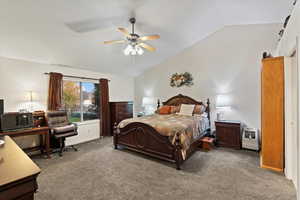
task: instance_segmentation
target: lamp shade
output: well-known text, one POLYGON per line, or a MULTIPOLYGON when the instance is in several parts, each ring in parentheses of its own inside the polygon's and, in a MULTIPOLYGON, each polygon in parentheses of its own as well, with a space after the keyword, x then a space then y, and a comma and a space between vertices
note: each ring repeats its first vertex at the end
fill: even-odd
POLYGON ((143 97, 142 104, 144 106, 151 105, 155 105, 156 101, 157 100, 153 97, 143 97))
POLYGON ((27 102, 32 102, 34 99, 34 95, 33 91, 29 91, 27 92, 26 92, 24 101, 25 100, 27 102))
POLYGON ((216 102, 216 108, 219 109, 230 109, 231 107, 231 100, 229 96, 227 95, 217 95, 216 102))

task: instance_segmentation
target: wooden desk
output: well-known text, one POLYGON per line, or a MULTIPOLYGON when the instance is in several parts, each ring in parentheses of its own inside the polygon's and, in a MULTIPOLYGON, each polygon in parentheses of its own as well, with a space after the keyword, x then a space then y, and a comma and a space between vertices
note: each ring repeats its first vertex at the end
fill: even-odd
POLYGON ((0 200, 34 200, 34 193, 38 188, 36 179, 41 171, 39 167, 31 160, 9 136, 4 137, 5 142, 4 146, 0 147, 0 193, 0 200))
POLYGON ((40 137, 40 146, 26 149, 23 150, 26 152, 28 152, 35 151, 40 149, 42 154, 43 153, 45 152, 48 158, 50 158, 50 138, 49 127, 40 127, 38 128, 33 128, 16 131, 6 132, 0 132, 0 135, 7 135, 13 137, 25 136, 32 135, 39 135, 40 137))

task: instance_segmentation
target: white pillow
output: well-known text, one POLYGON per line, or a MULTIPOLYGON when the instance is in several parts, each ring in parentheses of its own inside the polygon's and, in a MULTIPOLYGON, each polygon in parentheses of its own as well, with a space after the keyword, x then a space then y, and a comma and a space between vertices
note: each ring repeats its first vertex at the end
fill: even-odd
POLYGON ((181 104, 180 111, 178 114, 180 115, 193 116, 193 113, 195 105, 181 104))

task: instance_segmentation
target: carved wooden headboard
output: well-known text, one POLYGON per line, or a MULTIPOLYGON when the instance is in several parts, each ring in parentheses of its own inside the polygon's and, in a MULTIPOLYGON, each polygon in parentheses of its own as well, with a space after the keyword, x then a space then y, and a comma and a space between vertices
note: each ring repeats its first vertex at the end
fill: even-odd
POLYGON ((205 105, 201 102, 197 101, 190 97, 182 95, 183 94, 179 94, 179 95, 173 97, 164 102, 163 101, 163 105, 170 105, 177 106, 183 104, 188 104, 201 105, 205 105))
MULTIPOLYGON (((183 104, 203 105, 207 106, 206 107, 206 111, 209 121, 209 125, 211 125, 210 118, 210 101, 208 98, 206 103, 200 102, 202 101, 197 101, 190 97, 180 94, 173 97, 172 97, 166 101, 162 103, 163 105, 176 106, 183 104)), ((158 100, 158 107, 160 107, 160 103, 158 100)))

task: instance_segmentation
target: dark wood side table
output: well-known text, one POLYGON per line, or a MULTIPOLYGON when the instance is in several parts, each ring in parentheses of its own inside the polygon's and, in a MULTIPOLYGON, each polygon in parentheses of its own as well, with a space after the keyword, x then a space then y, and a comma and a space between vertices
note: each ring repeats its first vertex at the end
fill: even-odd
POLYGON ((216 131, 216 138, 217 146, 224 147, 232 148, 237 149, 241 149, 241 122, 239 121, 227 121, 223 120, 225 121, 215 121, 216 131))
POLYGON ((112 102, 108 103, 110 104, 111 124, 111 133, 113 133, 115 123, 119 124, 122 120, 126 119, 134 117, 133 116, 133 102, 131 101, 127 102, 112 102))
POLYGON ((26 152, 30 152, 38 150, 41 150, 42 153, 46 153, 48 159, 49 158, 50 158, 51 149, 50 148, 50 138, 49 127, 40 127, 38 128, 32 128, 21 130, 14 131, 8 132, 0 132, 0 135, 7 135, 11 137, 15 137, 31 135, 39 135, 40 137, 40 146, 26 149, 22 149, 26 152))
POLYGON ((0 146, 0 197, 1 200, 34 200, 34 194, 38 188, 37 177, 41 171, 39 167, 23 152, 20 148, 8 135, 4 137, 5 144, 2 146, 0 146))

